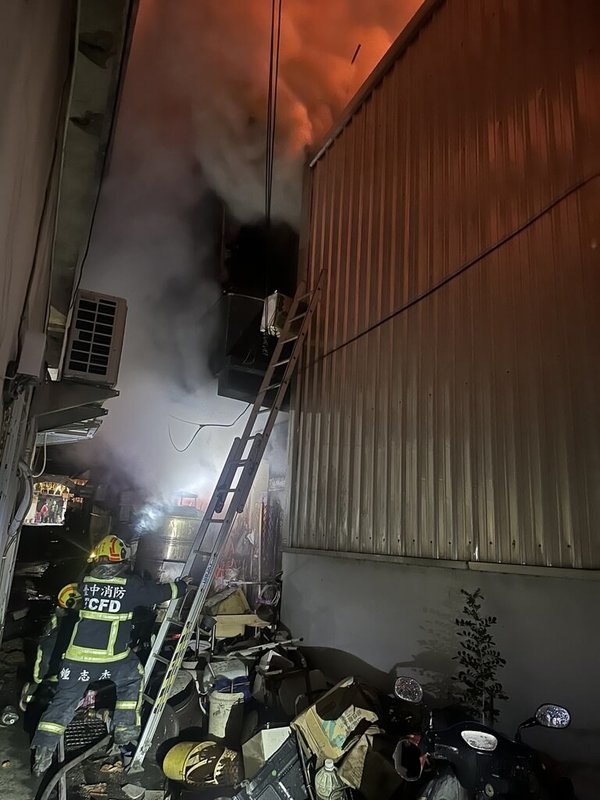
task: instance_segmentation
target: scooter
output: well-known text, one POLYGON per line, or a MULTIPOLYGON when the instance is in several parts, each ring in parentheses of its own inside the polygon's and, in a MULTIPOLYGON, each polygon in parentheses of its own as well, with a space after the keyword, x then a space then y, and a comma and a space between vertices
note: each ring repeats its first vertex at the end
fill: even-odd
POLYGON ((404 780, 415 784, 415 796, 421 800, 488 800, 493 797, 502 800, 574 800, 573 786, 569 780, 553 774, 549 765, 537 751, 522 742, 522 730, 536 726, 558 729, 567 728, 571 720, 568 710, 558 705, 544 704, 539 707, 534 716, 522 722, 512 740, 489 727, 466 719, 444 728, 436 726, 436 714, 430 712, 428 727, 422 735, 413 735, 401 739, 394 754, 395 767, 404 780))

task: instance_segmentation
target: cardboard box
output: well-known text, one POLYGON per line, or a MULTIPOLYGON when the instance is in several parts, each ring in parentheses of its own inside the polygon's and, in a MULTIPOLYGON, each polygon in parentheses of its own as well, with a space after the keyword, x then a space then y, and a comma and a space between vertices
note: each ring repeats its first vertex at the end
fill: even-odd
POLYGON ((293 729, 297 731, 308 748, 316 756, 319 767, 327 758, 337 762, 347 753, 366 731, 374 726, 378 719, 369 698, 354 678, 350 677, 340 682, 292 722, 293 729))
POLYGON ((266 729, 258 733, 242 746, 242 750, 245 776, 245 780, 252 780, 262 768, 270 757, 281 747, 291 734, 291 729, 288 725, 283 727, 266 729))
POLYGON ((216 616, 216 639, 231 638, 244 635, 246 626, 259 628, 268 627, 268 623, 264 621, 254 614, 227 614, 216 616))

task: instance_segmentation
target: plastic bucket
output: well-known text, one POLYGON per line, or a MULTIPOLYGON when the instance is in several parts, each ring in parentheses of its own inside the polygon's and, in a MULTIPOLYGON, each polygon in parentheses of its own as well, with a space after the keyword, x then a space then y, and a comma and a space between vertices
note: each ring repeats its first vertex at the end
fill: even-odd
POLYGON ((244 692, 229 692, 213 691, 209 697, 209 734, 218 740, 228 743, 238 743, 242 728, 244 708, 244 692))

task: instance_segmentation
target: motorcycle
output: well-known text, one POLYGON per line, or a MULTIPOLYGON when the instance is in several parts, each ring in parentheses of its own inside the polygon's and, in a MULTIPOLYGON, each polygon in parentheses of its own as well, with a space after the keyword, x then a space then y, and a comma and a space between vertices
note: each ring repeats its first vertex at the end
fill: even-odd
POLYGON ((426 732, 403 737, 399 742, 394 755, 396 769, 405 781, 414 784, 418 800, 488 800, 493 797, 502 800, 574 800, 573 786, 569 780, 553 773, 552 765, 535 750, 522 742, 522 730, 536 726, 563 729, 569 726, 571 719, 568 710, 555 704, 544 704, 539 707, 534 715, 521 723, 513 739, 503 735, 491 727, 469 720, 466 713, 454 707, 450 714, 430 712, 426 732), (449 718, 454 724, 445 725, 449 718))

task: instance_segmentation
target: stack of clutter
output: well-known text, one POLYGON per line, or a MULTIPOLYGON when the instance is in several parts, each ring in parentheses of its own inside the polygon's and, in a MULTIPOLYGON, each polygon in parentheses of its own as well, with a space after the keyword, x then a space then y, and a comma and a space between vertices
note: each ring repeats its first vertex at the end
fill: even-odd
POLYGON ((184 662, 185 671, 194 677, 202 718, 188 719, 196 735, 183 742, 183 731, 161 759, 163 772, 170 782, 170 796, 187 800, 208 800, 224 798, 243 800, 265 797, 303 800, 308 797, 297 738, 289 723, 297 715, 297 709, 308 707, 312 698, 327 688, 323 675, 315 670, 309 670, 306 661, 288 632, 252 613, 242 588, 223 590, 210 598, 205 607, 206 614, 184 662))
POLYGON ((206 614, 192 646, 192 655, 186 656, 186 667, 194 677, 202 716, 193 720, 194 736, 185 737, 184 730, 163 757, 162 768, 170 782, 170 796, 175 800, 206 800, 228 798, 239 800, 348 800, 359 797, 368 800, 389 800, 400 787, 401 780, 393 765, 393 752, 382 726, 377 693, 350 677, 330 689, 321 671, 309 669, 305 658, 288 632, 253 615, 241 588, 223 590, 208 600, 206 614), (247 638, 251 628, 255 636, 247 638))

